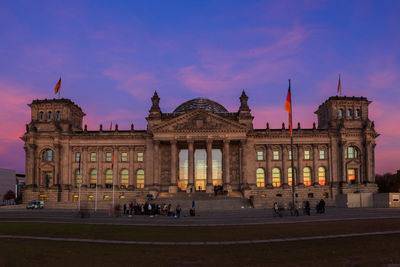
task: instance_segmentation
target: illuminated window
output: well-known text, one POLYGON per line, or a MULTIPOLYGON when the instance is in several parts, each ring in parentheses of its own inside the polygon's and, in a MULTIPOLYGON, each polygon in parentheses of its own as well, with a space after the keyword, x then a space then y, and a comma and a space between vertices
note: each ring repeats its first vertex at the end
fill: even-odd
POLYGON ((223 185, 222 176, 222 153, 221 149, 212 149, 212 182, 213 186, 221 186, 223 185))
POLYGON ((264 169, 260 168, 259 167, 256 171, 256 179, 257 187, 265 187, 265 176, 264 169))
POLYGON ((311 186, 311 169, 309 167, 305 167, 303 170, 303 177, 304 185, 307 186, 311 186))
POLYGON ((92 188, 93 186, 91 185, 94 185, 95 188, 97 181, 97 171, 96 169, 92 169, 90 173, 90 184, 92 188))
POLYGON ((122 152, 121 155, 121 161, 123 162, 127 162, 128 160, 128 153, 126 152, 122 152))
POLYGON ((356 117, 359 117, 360 115, 360 109, 356 109, 355 114, 356 117))
POLYGON ((279 160, 279 151, 275 150, 273 152, 273 160, 279 160))
POLYGON ((263 151, 257 151, 257 160, 264 160, 264 155, 263 151))
POLYGON ((88 200, 90 201, 92 201, 96 198, 92 195, 88 195, 88 200))
POLYGON ((52 150, 48 149, 49 150, 45 150, 42 154, 42 160, 45 161, 50 162, 54 161, 54 152, 52 150))
POLYGON ((281 184, 281 178, 280 169, 276 168, 273 168, 272 171, 272 183, 273 187, 279 187, 281 184))
POLYGON ((97 158, 97 156, 96 152, 91 152, 90 155, 90 161, 92 162, 96 162, 97 158))
POLYGON ((144 170, 142 169, 138 169, 136 175, 136 187, 139 188, 144 188, 144 170))
POLYGON ((324 167, 319 167, 318 170, 318 181, 320 185, 325 185, 326 183, 326 172, 324 167))
MULTIPOLYGON (((288 168, 288 185, 291 186, 292 186, 292 168, 288 168)), ((296 168, 294 168, 295 186, 297 183, 297 177, 296 168)))
POLYGON ((61 113, 62 112, 58 111, 56 113, 56 119, 59 120, 61 119, 61 113))
POLYGON ((120 183, 121 187, 125 187, 126 188, 128 187, 129 173, 127 169, 123 169, 121 172, 120 179, 120 183))
POLYGON ((40 120, 44 120, 44 112, 40 112, 40 120))
POLYGON ((82 183, 82 174, 80 170, 78 169, 76 169, 74 179, 74 185, 75 187, 79 187, 82 183))
MULTIPOLYGON (((187 190, 188 178, 188 149, 181 149, 179 153, 179 171, 178 184, 178 188, 183 191, 185 191, 187 190)), ((213 167, 214 169, 214 165, 213 163, 213 167)))
POLYGON ((106 152, 106 162, 111 162, 112 160, 112 152, 106 152))
POLYGON ((347 175, 348 173, 348 179, 349 183, 353 183, 352 184, 356 183, 356 170, 354 169, 348 169, 347 175))
POLYGON ((105 175, 105 184, 106 188, 112 188, 113 182, 113 170, 109 169, 107 169, 105 175))
POLYGON ((73 202, 78 202, 79 200, 79 195, 73 195, 73 202))
POLYGON ((345 158, 352 159, 357 159, 358 157, 358 151, 355 147, 352 146, 348 147, 345 151, 345 158))
POLYGON ((343 109, 339 109, 338 115, 340 116, 338 117, 343 117, 343 109))
POLYGON ((107 195, 104 195, 103 198, 103 200, 111 200, 111 197, 107 195))
POLYGON ((75 162, 80 162, 81 158, 81 153, 80 152, 76 152, 75 155, 75 162))
POLYGON ((325 158, 325 151, 323 150, 319 150, 319 159, 324 160, 325 158))
POLYGON ((137 155, 137 161, 139 162, 143 162, 143 152, 138 152, 137 155))
POLYGON ((347 116, 350 117, 352 116, 352 111, 353 110, 349 109, 347 111, 347 116))
POLYGON ((310 158, 310 151, 309 150, 305 150, 304 153, 304 158, 305 160, 309 160, 310 158))
POLYGON ((49 120, 53 119, 53 114, 50 110, 48 113, 48 119, 51 119, 49 120))

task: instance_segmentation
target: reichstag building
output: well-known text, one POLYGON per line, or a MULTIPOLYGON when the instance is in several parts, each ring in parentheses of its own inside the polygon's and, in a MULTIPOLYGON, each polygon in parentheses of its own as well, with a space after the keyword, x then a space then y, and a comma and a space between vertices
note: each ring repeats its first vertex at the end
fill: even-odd
POLYGON ((34 100, 29 106, 31 110, 31 120, 22 139, 25 143, 26 159, 26 186, 24 192, 24 201, 40 199, 55 205, 75 205, 79 198, 88 202, 96 200, 103 207, 110 205, 113 195, 115 201, 132 202, 149 194, 155 196, 166 195, 173 197, 178 194, 193 193, 214 194, 215 187, 219 186, 228 195, 246 198, 252 197, 264 200, 266 204, 291 200, 291 186, 294 180, 298 201, 324 199, 329 204, 333 204, 338 194, 358 192, 376 192, 374 159, 375 139, 378 135, 368 117, 368 107, 371 102, 364 97, 330 97, 315 110, 319 124, 307 129, 301 128, 300 124, 293 126, 294 150, 292 155, 290 148, 290 135, 287 125, 272 130, 267 122, 265 128, 257 129, 253 128, 253 119, 244 90, 237 111, 231 112, 220 104, 205 98, 196 98, 183 103, 170 113, 163 112, 159 105, 160 99, 156 92, 151 99, 152 103, 147 119, 147 130, 135 129, 133 123, 130 129, 119 129, 117 124, 112 130, 101 125, 97 131, 89 131, 82 121, 85 114, 80 107, 68 99, 54 99, 34 100), (295 180, 292 176, 291 163, 294 157, 295 180))

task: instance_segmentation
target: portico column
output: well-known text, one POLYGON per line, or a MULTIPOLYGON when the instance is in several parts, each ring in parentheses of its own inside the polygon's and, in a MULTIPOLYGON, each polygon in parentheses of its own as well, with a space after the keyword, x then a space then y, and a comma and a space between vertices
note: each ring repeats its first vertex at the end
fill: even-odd
POLYGON ((313 163, 312 180, 312 185, 319 185, 318 175, 317 158, 318 157, 317 150, 317 145, 313 144, 312 148, 313 152, 312 157, 313 163))
POLYGON ((271 162, 272 154, 271 147, 270 145, 266 145, 266 168, 265 166, 266 186, 268 188, 272 188, 272 178, 270 166, 271 166, 271 162))
POLYGON ((246 171, 245 173, 246 167, 246 159, 245 161, 246 155, 245 150, 246 140, 240 140, 240 173, 242 189, 247 189, 249 188, 247 180, 246 171))
POLYGON ((207 151, 207 182, 206 191, 207 193, 211 193, 213 192, 212 175, 212 168, 213 170, 212 161, 212 140, 207 140, 207 147, 206 145, 207 151))
POLYGON ((56 186, 60 186, 60 169, 61 155, 60 151, 61 149, 61 145, 57 144, 54 145, 55 151, 55 171, 53 185, 56 186))
POLYGON ((88 181, 87 164, 87 155, 88 147, 86 146, 85 145, 82 149, 81 162, 82 174, 82 187, 88 187, 88 181))
POLYGON ((27 180, 26 184, 29 186, 34 185, 32 186, 38 185, 38 181, 35 178, 35 157, 36 145, 32 144, 30 144, 25 147, 28 149, 29 153, 26 154, 30 156, 29 157, 26 163, 27 167, 27 180))
POLYGON ((341 157, 341 165, 342 177, 341 181, 345 183, 349 183, 348 179, 347 178, 346 162, 345 153, 345 147, 346 143, 345 141, 341 141, 340 145, 341 157))
MULTIPOLYGON (((302 155, 303 150, 301 145, 297 145, 297 151, 298 169, 298 173, 299 177, 298 181, 298 185, 304 185, 304 178, 303 163, 303 159, 302 155)), ((295 181, 297 180, 295 179, 294 179, 295 181)))
POLYGON ((193 192, 194 190, 193 185, 194 187, 194 142, 191 140, 189 140, 188 143, 188 181, 187 192, 193 192))
POLYGON ((229 192, 231 191, 230 178, 230 165, 229 148, 230 140, 225 139, 223 142, 224 142, 224 170, 225 174, 224 177, 224 190, 226 190, 229 192))
POLYGON ((96 155, 97 157, 96 159, 98 163, 98 170, 97 177, 98 181, 97 185, 99 188, 103 188, 105 184, 104 177, 105 176, 104 171, 104 162, 103 157, 104 159, 103 151, 103 147, 99 146, 101 147, 98 147, 98 154, 96 155))
POLYGON ((136 186, 134 179, 135 176, 134 171, 135 170, 134 165, 135 159, 134 150, 134 146, 129 146, 129 178, 128 189, 134 189, 136 186))
POLYGON ((159 185, 159 151, 159 147, 160 141, 156 140, 155 142, 154 140, 154 151, 153 168, 153 182, 155 186, 159 185))
POLYGON ((288 157, 286 156, 288 155, 287 150, 287 146, 285 145, 281 145, 282 151, 282 173, 283 187, 289 186, 288 185, 288 178, 287 162, 288 157))
POLYGON ((177 142, 176 140, 172 140, 170 141, 171 147, 171 178, 170 182, 169 191, 171 193, 176 193, 177 191, 177 149, 177 142))

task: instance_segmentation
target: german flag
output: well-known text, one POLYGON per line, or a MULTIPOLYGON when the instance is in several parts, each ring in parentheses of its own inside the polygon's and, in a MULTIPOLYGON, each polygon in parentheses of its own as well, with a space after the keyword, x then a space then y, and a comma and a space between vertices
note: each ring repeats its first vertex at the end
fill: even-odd
POLYGON ((289 81, 289 86, 286 101, 284 107, 285 110, 288 111, 289 115, 289 124, 290 136, 292 136, 292 114, 291 97, 291 93, 290 82, 290 78, 289 81))
POLYGON ((54 86, 54 91, 56 95, 59 91, 61 87, 61 76, 55 87, 54 86))

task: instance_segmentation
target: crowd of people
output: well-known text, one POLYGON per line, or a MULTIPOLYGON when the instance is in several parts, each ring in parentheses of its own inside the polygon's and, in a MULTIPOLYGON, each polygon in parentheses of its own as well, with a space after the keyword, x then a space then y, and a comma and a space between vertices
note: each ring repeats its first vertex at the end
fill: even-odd
MULTIPOLYGON (((149 203, 151 202, 143 203, 135 203, 131 202, 123 204, 123 215, 131 216, 134 215, 144 215, 153 216, 157 215, 166 216, 171 216, 176 218, 180 218, 182 209, 179 203, 174 207, 170 204, 162 203, 164 204, 149 203)), ((115 207, 115 213, 120 213, 121 206, 118 203, 115 207)))
MULTIPOLYGON (((278 202, 274 202, 273 207, 273 212, 274 216, 277 216, 282 217, 285 211, 286 210, 290 211, 290 215, 294 216, 298 216, 300 215, 299 210, 303 210, 303 214, 306 215, 310 216, 311 214, 311 205, 309 201, 305 201, 302 203, 296 201, 294 206, 292 202, 290 202, 289 207, 283 207, 278 204, 278 202)), ((325 208, 326 204, 324 200, 322 198, 318 203, 315 208, 316 209, 316 213, 320 214, 325 213, 325 208)))

